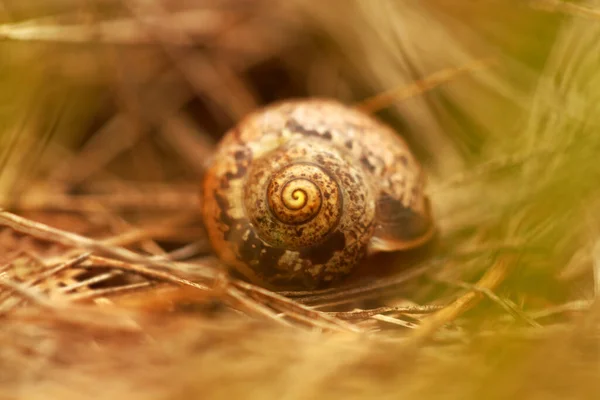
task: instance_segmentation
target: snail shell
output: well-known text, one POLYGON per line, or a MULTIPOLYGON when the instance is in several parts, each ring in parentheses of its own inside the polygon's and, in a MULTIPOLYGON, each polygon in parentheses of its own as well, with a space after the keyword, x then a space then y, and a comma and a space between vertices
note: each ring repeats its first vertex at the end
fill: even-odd
POLYGON ((254 282, 279 287, 320 287, 348 275, 367 252, 403 250, 420 245, 432 236, 434 229, 431 219, 428 200, 424 194, 425 180, 421 168, 405 143, 393 130, 367 115, 334 101, 317 99, 281 102, 250 114, 224 136, 204 180, 203 201, 203 216, 211 244, 220 258, 254 282))

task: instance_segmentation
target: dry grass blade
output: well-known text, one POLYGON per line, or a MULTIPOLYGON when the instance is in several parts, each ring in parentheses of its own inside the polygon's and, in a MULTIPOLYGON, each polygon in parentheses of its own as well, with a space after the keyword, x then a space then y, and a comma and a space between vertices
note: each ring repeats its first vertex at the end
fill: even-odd
POLYGON ((64 286, 65 287, 60 288, 60 292, 65 294, 76 291, 77 289, 86 288, 89 286, 107 281, 120 275, 122 275, 122 271, 109 271, 111 272, 104 273, 81 281, 73 284, 64 286))
MULTIPOLYGON (((86 260, 87 260, 90 255, 89 253, 85 253, 72 259, 59 264, 54 267, 47 267, 41 260, 39 265, 45 269, 40 273, 36 275, 25 283, 23 287, 33 290, 37 290, 37 286, 42 286, 65 270, 76 267, 86 260)), ((23 304, 24 298, 19 301, 15 301, 6 311, 13 309, 23 304)), ((0 296, 0 304, 2 304, 9 299, 10 296, 0 296)), ((12 264, 9 264, 6 269, 8 270, 8 267, 12 267, 12 264)), ((0 272, 0 278, 2 275, 0 270, 0 272)))
POLYGON ((374 282, 366 284, 362 283, 349 288, 338 288, 324 291, 314 292, 281 292, 287 296, 294 296, 299 303, 308 304, 312 304, 319 307, 329 306, 333 304, 341 304, 354 301, 359 298, 365 298, 369 296, 379 296, 385 290, 404 283, 424 275, 429 272, 432 268, 444 262, 444 260, 433 260, 415 268, 408 270, 397 275, 386 278, 380 279, 374 282), (295 293, 300 293, 301 296, 296 298, 295 293))
POLYGON ((15 282, 11 280, 5 276, 0 275, 0 287, 3 287, 13 292, 25 300, 31 302, 36 305, 48 309, 54 309, 56 305, 54 302, 51 302, 39 292, 36 288, 28 286, 15 282))
POLYGON ((540 327, 542 326, 509 301, 501 298, 490 289, 481 287, 463 282, 442 281, 442 282, 469 290, 475 292, 480 292, 517 320, 520 320, 533 327, 540 327))
MULTIPOLYGON (((134 19, 122 19, 95 23, 91 22, 77 25, 65 25, 56 20, 47 18, 40 20, 34 20, 13 24, 0 25, 0 38, 19 41, 33 41, 77 43, 105 43, 135 45, 152 43, 154 39, 150 33, 134 19)), ((163 16, 162 24, 177 26, 196 41, 200 41, 212 38, 233 22, 233 15, 220 11, 199 9, 197 10, 188 10, 163 16)), ((182 40, 176 36, 169 38, 172 45, 188 45, 190 40, 182 40)))
POLYGON ((215 65, 204 57, 197 53, 179 48, 173 47, 171 42, 176 39, 186 41, 191 45, 193 43, 186 33, 176 25, 164 24, 162 20, 169 13, 157 2, 148 2, 137 0, 128 0, 124 2, 130 11, 155 39, 156 43, 160 45, 179 71, 199 95, 206 94, 210 95, 222 109, 228 111, 234 120, 238 120, 257 107, 258 102, 254 98, 250 89, 226 64, 215 65))
POLYGON ((581 312, 590 310, 594 304, 594 300, 578 300, 574 301, 552 307, 529 313, 529 317, 537 320, 558 314, 574 312, 581 312))
MULTIPOLYGON (((87 249, 91 251, 100 251, 122 259, 147 265, 159 266, 164 268, 168 266, 163 257, 159 258, 147 257, 116 246, 107 245, 106 241, 101 242, 55 229, 5 212, 0 217, 3 216, 5 224, 16 230, 50 241, 54 241, 69 246, 87 249)), ((306 308, 290 300, 254 286, 240 283, 240 288, 256 297, 260 297, 262 301, 268 300, 278 307, 285 310, 290 317, 305 321, 315 318, 316 320, 323 319, 328 323, 352 330, 348 325, 341 324, 336 320, 306 308)), ((96 265, 122 268, 135 273, 164 281, 196 287, 206 290, 207 286, 199 286, 195 283, 175 276, 165 272, 161 272, 138 265, 128 264, 112 260, 91 257, 81 267, 88 267, 96 265)), ((185 265, 174 263, 172 271, 185 265)), ((77 287, 86 283, 79 283, 77 287)), ((93 279, 101 279, 97 277, 93 279)))
MULTIPOLYGON (((0 225, 7 226, 15 230, 47 241, 59 243, 66 246, 84 249, 88 251, 105 253, 121 259, 136 263, 147 264, 164 268, 166 261, 160 262, 121 247, 109 245, 103 242, 58 229, 20 217, 14 214, 4 211, 0 212, 0 225)), ((197 273, 205 278, 215 278, 215 273, 214 269, 208 266, 195 265, 197 273)), ((144 271, 150 271, 147 267, 144 271)))
POLYGON ((514 260, 513 256, 500 256, 493 265, 475 285, 479 290, 472 290, 458 298, 454 302, 433 314, 433 315, 423 320, 419 328, 415 330, 412 336, 414 339, 423 340, 432 336, 439 328, 455 319, 478 303, 484 297, 482 290, 487 290, 491 291, 499 285, 506 277, 514 260))
POLYGON ((585 6, 585 5, 576 4, 560 0, 530 0, 529 2, 532 7, 542 10, 557 12, 560 12, 580 17, 584 17, 593 19, 600 20, 600 10, 585 6))
POLYGON ((453 176, 446 179, 442 182, 431 189, 430 192, 432 196, 441 195, 443 191, 452 187, 463 188, 470 183, 474 183, 479 182, 487 176, 505 170, 512 168, 518 168, 540 159, 546 161, 568 149, 547 148, 539 147, 533 151, 519 152, 488 160, 481 162, 476 168, 457 173, 453 176))
POLYGON ((278 324, 288 327, 292 327, 292 324, 285 320, 282 315, 280 315, 268 307, 265 306, 260 303, 253 301, 239 291, 234 289, 228 289, 227 291, 230 298, 234 304, 249 313, 265 317, 268 320, 274 321, 278 324))
MULTIPOLYGON (((209 286, 199 284, 177 276, 172 273, 180 273, 191 268, 195 269, 197 275, 213 283, 217 274, 213 268, 198 270, 198 264, 175 263, 141 255, 120 247, 108 245, 102 242, 53 228, 43 224, 37 223, 4 211, 0 213, 0 225, 8 226, 16 230, 48 241, 60 243, 67 246, 81 248, 91 251, 99 251, 127 261, 125 262, 94 256, 81 263, 80 267, 88 268, 107 267, 117 268, 162 281, 193 287, 205 291, 210 290, 209 286), (147 265, 167 269, 172 272, 165 272, 144 266, 147 265), (141 265, 131 264, 136 263, 141 265)), ((261 288, 239 281, 234 283, 237 289, 227 288, 226 293, 240 302, 241 298, 235 291, 240 289, 254 297, 258 297, 264 301, 269 300, 272 306, 280 307, 292 318, 300 319, 306 322, 312 320, 316 325, 336 330, 358 331, 358 329, 341 321, 322 313, 312 310, 293 301, 261 288)), ((250 308, 257 309, 258 305, 252 304, 250 308)))
POLYGON ((400 326, 404 328, 415 329, 419 326, 418 325, 411 322, 406 321, 396 318, 390 316, 377 314, 371 317, 372 319, 384 322, 393 325, 400 326))
POLYGON ((101 268, 103 269, 107 267, 118 269, 157 280, 174 284, 187 286, 206 291, 210 289, 208 286, 187 280, 188 279, 181 278, 169 272, 161 271, 141 265, 134 264, 127 262, 96 256, 91 256, 86 262, 79 265, 83 268, 101 268))
POLYGON ((97 211, 100 204, 115 211, 130 210, 162 210, 181 211, 185 209, 198 210, 198 191, 187 188, 180 189, 176 188, 153 191, 151 196, 144 191, 136 192, 101 194, 69 195, 63 193, 50 193, 46 190, 40 192, 32 190, 28 192, 21 198, 17 207, 21 210, 49 210, 91 212, 97 211))
POLYGON ((71 268, 78 266, 89 258, 91 254, 89 253, 84 253, 70 260, 68 260, 40 274, 34 279, 32 281, 28 282, 30 286, 35 285, 47 279, 48 279, 65 270, 71 268))
POLYGON ((79 293, 69 295, 69 301, 75 301, 88 300, 103 297, 112 297, 116 295, 119 295, 136 291, 140 291, 148 288, 154 284, 151 282, 140 282, 138 283, 102 289, 97 289, 90 291, 79 293))
POLYGON ((364 310, 363 309, 344 312, 330 312, 329 314, 341 319, 354 320, 356 319, 361 320, 370 318, 378 314, 396 313, 401 314, 430 314, 443 308, 443 306, 433 305, 426 305, 424 306, 415 306, 397 307, 387 306, 364 310))
MULTIPOLYGON (((222 277, 217 280, 217 288, 213 289, 177 276, 172 273, 159 271, 142 266, 96 256, 92 256, 80 267, 87 268, 102 268, 111 267, 134 273, 164 282, 191 287, 205 291, 216 291, 215 295, 221 292, 225 295, 224 300, 231 299, 238 305, 242 305, 244 309, 250 310, 284 325, 289 326, 287 322, 283 321, 277 314, 271 311, 268 307, 278 310, 290 318, 322 329, 338 331, 359 331, 359 329, 321 312, 312 310, 302 305, 264 289, 255 286, 241 281, 229 281, 222 277)), ((180 262, 173 265, 181 265, 180 262)))
POLYGON ((26 309, 10 317, 19 320, 41 325, 45 322, 51 324, 62 324, 75 325, 89 331, 95 331, 100 332, 110 330, 114 330, 126 332, 139 333, 143 331, 132 316, 122 312, 114 308, 107 309, 91 306, 66 303, 59 306, 53 299, 51 308, 44 308, 45 313, 41 313, 37 310, 26 309))
POLYGON ((201 176, 209 164, 215 149, 215 143, 209 137, 207 133, 200 130, 197 125, 187 116, 181 113, 168 118, 162 126, 160 132, 162 138, 170 144, 172 148, 176 151, 199 176, 201 176))
POLYGON ((392 89, 374 96, 359 103, 355 107, 367 113, 374 113, 387 107, 395 103, 423 93, 434 88, 450 81, 463 74, 489 68, 496 60, 485 59, 483 60, 477 60, 463 66, 450 68, 439 71, 426 78, 417 81, 410 85, 392 89))
POLYGON ((292 300, 265 289, 240 281, 233 281, 231 284, 247 293, 252 297, 257 299, 288 314, 290 317, 300 319, 306 322, 318 323, 323 327, 333 327, 337 330, 360 332, 360 329, 320 311, 313 310, 292 300))
POLYGON ((199 255, 203 253, 209 249, 209 244, 205 241, 198 241, 186 245, 182 247, 163 255, 157 255, 153 256, 154 259, 159 260, 168 260, 172 261, 183 260, 191 258, 199 255))
MULTIPOLYGON (((134 147, 149 134, 148 129, 134 129, 135 125, 132 125, 132 116, 130 110, 119 112, 102 125, 92 137, 73 157, 58 163, 48 180, 73 185, 83 182, 102 171, 110 161, 134 147)), ((134 109, 140 113, 144 120, 153 124, 163 124, 165 119, 177 111, 194 96, 176 71, 170 69, 166 71, 153 76, 151 84, 135 97, 141 104, 134 109), (166 97, 170 101, 165 101, 166 97)), ((119 65, 117 60, 114 64, 119 65)))

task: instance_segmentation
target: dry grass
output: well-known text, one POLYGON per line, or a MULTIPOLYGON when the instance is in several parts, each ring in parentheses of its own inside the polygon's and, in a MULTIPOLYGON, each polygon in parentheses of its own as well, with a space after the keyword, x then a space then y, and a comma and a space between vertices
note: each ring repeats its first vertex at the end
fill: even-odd
POLYGON ((598 122, 600 2, 568 3, 557 1, 340 1, 127 0, 22 2, 0 1, 0 167, 0 250, 0 398, 306 398, 531 399, 596 398, 598 391, 598 230, 599 212, 598 122), (406 254, 379 255, 367 260, 342 286, 313 292, 271 292, 231 276, 211 252, 199 215, 199 183, 218 137, 249 111, 272 101, 297 96, 330 96, 369 110, 396 127, 413 147, 430 174, 429 190, 440 233, 434 244, 406 254))

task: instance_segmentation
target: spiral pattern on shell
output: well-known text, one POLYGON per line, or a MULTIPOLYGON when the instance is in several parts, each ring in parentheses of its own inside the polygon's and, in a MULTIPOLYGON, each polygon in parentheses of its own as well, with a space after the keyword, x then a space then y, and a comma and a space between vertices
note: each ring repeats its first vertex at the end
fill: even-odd
MULTIPOLYGON (((351 224, 350 218, 362 218, 367 227, 374 216, 374 203, 365 200, 373 199, 373 195, 362 171, 328 145, 317 140, 291 140, 254 160, 248 172, 248 179, 245 185, 245 209, 252 225, 261 239, 272 246, 300 252, 312 246, 318 245, 341 228, 348 229, 351 224), (354 199, 349 198, 351 192, 354 199)), ((359 232, 363 237, 366 232, 359 232)))
POLYGON ((319 212, 323 204, 323 194, 319 185, 306 176, 314 176, 325 175, 334 184, 330 184, 334 189, 336 198, 339 196, 339 190, 332 179, 322 170, 316 166, 308 164, 298 164, 285 167, 280 171, 275 172, 268 185, 267 194, 270 208, 274 215, 278 220, 288 224, 295 225, 310 222, 319 212))
POLYGON ((423 181, 419 167, 406 145, 389 129, 367 116, 335 102, 314 100, 282 103, 253 113, 227 134, 220 144, 214 161, 205 178, 203 214, 211 244, 221 259, 255 282, 281 287, 318 287, 347 276, 370 249, 387 250, 410 247, 426 239, 431 231, 428 204, 422 193, 423 181))

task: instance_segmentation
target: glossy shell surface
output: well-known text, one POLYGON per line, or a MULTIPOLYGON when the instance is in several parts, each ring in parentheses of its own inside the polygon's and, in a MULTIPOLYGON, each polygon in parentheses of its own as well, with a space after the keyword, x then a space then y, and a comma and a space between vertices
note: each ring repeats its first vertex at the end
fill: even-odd
POLYGON ((203 216, 212 246, 220 258, 254 282, 269 284, 276 287, 320 287, 346 276, 369 251, 393 251, 414 247, 426 241, 433 231, 428 202, 424 194, 425 181, 421 168, 405 143, 396 132, 369 116, 335 101, 316 99, 281 102, 257 111, 248 116, 224 136, 218 147, 211 166, 205 176, 203 190, 203 216))

